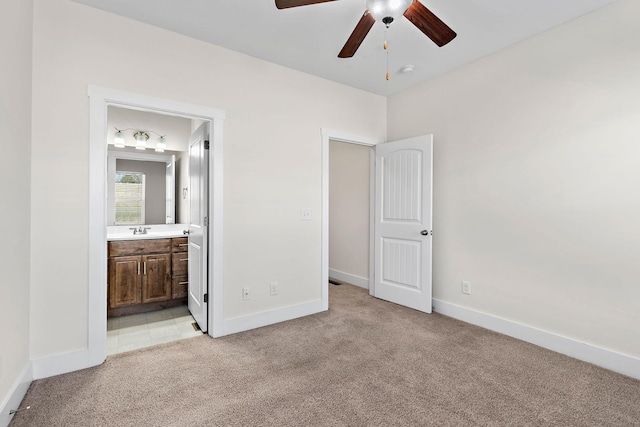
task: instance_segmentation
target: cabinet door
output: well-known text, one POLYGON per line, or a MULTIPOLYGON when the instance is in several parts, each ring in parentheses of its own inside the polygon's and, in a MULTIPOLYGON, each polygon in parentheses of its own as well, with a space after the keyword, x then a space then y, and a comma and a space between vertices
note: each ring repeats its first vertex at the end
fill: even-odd
POLYGON ((126 256, 124 257, 115 257, 109 259, 109 304, 110 308, 115 308, 129 306, 141 303, 140 286, 141 281, 140 268, 141 257, 137 256, 126 256))
POLYGON ((142 286, 142 303, 165 301, 171 299, 171 269, 170 254, 160 254, 156 255, 150 255, 142 256, 143 265, 142 286))

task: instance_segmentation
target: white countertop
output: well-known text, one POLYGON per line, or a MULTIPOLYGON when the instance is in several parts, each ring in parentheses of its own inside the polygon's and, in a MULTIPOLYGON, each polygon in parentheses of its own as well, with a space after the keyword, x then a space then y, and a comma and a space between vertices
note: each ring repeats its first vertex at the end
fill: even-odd
POLYGON ((128 226, 107 226, 107 241, 139 240, 158 239, 166 238, 185 237, 183 231, 189 227, 184 224, 170 224, 168 225, 164 225, 150 226, 146 234, 138 233, 134 235, 132 230, 130 230, 128 226))

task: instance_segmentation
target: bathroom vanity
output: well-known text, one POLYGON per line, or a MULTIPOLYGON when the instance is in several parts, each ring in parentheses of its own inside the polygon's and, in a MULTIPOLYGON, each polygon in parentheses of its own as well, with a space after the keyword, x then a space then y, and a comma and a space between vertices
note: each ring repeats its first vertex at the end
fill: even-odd
POLYGON ((147 237, 129 240, 115 239, 108 241, 108 317, 112 317, 150 311, 187 304, 188 274, 188 238, 184 237, 158 238, 153 238, 147 237))

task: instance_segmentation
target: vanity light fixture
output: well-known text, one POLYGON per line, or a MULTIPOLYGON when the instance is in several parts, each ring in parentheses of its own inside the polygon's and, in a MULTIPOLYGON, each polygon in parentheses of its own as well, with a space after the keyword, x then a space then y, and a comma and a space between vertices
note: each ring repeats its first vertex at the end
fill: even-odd
POLYGON ((132 128, 122 129, 115 128, 116 130, 114 137, 114 147, 121 148, 126 148, 124 132, 127 131, 133 131, 133 137, 135 138, 136 142, 135 148, 139 150, 145 150, 147 147, 147 142, 149 139, 149 133, 153 133, 159 136, 155 150, 155 151, 161 153, 165 151, 167 147, 166 135, 162 135, 152 130, 147 131, 143 131, 132 128))

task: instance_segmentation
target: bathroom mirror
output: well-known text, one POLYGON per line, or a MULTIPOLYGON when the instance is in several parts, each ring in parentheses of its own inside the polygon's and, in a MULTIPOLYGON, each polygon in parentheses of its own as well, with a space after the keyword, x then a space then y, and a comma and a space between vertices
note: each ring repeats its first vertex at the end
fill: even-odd
POLYGON ((176 166, 175 155, 166 153, 160 154, 141 152, 137 150, 118 150, 110 146, 108 150, 107 177, 107 225, 143 225, 172 224, 176 223, 175 183, 176 175, 176 166))

